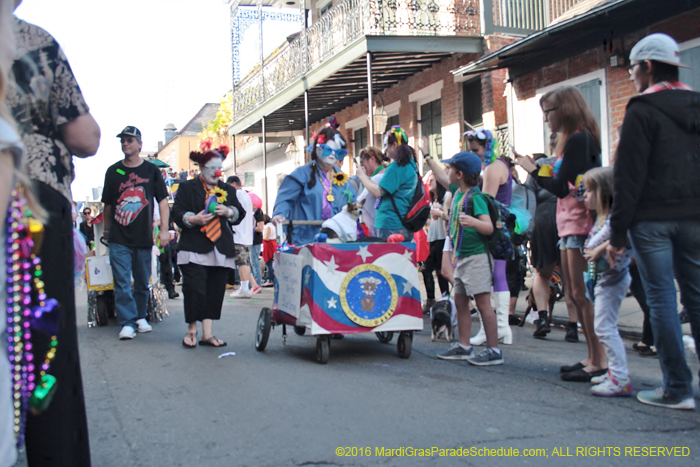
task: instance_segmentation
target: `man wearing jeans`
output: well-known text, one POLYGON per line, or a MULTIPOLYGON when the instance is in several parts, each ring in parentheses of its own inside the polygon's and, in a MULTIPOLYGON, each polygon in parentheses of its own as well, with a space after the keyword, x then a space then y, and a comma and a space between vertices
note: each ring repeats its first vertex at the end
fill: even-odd
POLYGON ((680 62, 678 44, 668 35, 657 33, 646 37, 634 46, 630 54, 630 74, 639 95, 630 100, 623 124, 614 171, 614 202, 611 217, 612 234, 607 253, 611 261, 625 250, 628 231, 650 309, 650 320, 663 377, 663 385, 656 390, 639 391, 637 400, 646 404, 675 409, 694 409, 692 374, 685 360, 681 326, 677 310, 676 279, 680 288, 681 300, 689 315, 696 344, 700 341, 700 182, 700 95, 678 81, 680 62))
POLYGON ((119 324, 123 326, 119 334, 119 340, 133 339, 137 332, 149 332, 153 330, 146 320, 148 299, 148 284, 151 271, 151 252, 153 244, 153 198, 159 203, 161 244, 167 245, 170 240, 168 230, 169 211, 166 188, 162 175, 155 165, 139 158, 142 146, 141 133, 135 126, 128 126, 118 135, 125 158, 112 166, 106 171, 102 200, 104 204, 104 236, 108 239, 110 260, 114 281, 116 313, 119 324), (133 293, 131 280, 133 274, 133 293))

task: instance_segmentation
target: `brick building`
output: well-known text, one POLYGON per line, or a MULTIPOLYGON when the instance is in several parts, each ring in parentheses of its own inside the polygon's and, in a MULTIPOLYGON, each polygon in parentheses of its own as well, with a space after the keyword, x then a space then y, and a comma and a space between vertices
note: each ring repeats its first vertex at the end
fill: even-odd
POLYGON ((524 153, 547 152, 548 130, 539 107, 539 99, 545 93, 561 85, 578 86, 601 125, 602 150, 604 165, 612 161, 617 141, 617 132, 622 123, 627 102, 636 93, 627 69, 629 52, 636 42, 646 35, 656 32, 664 32, 675 38, 679 43, 682 61, 693 66, 694 70, 682 70, 680 79, 696 89, 700 86, 700 1, 661 2, 654 0, 586 0, 543 30, 485 56, 478 61, 455 70, 457 76, 474 76, 496 68, 509 75, 505 92, 510 110, 508 120, 512 140, 518 151, 524 153))

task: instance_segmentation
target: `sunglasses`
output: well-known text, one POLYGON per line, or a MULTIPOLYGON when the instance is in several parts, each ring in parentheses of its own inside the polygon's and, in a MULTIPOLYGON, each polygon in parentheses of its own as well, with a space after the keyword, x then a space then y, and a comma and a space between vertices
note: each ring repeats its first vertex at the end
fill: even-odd
POLYGON ((464 133, 463 136, 465 136, 470 140, 479 139, 477 140, 486 141, 488 138, 488 136, 483 129, 480 129, 476 130, 471 130, 464 133))
POLYGON ((337 159, 342 160, 348 153, 348 151, 344 149, 334 149, 325 144, 321 144, 316 146, 322 148, 322 153, 321 158, 325 158, 335 154, 337 159))

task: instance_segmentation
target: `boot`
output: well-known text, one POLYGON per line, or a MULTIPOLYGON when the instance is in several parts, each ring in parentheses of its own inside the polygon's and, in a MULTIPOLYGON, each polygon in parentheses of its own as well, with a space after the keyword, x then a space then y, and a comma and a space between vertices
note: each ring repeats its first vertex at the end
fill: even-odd
POLYGON ((537 323, 536 321, 537 328, 532 335, 536 338, 544 338, 551 331, 549 322, 548 321, 547 310, 543 311, 538 311, 539 317, 537 323))
POLYGON ((576 322, 569 322, 567 326, 567 328, 565 336, 565 341, 575 343, 579 341, 577 329, 578 329, 578 326, 576 322))
POLYGON ((470 338, 470 344, 474 346, 475 345, 480 346, 478 345, 483 345, 486 341, 486 337, 480 312, 476 312, 478 317, 480 326, 479 332, 477 334, 470 338))
MULTIPOLYGON (((512 332, 508 323, 509 306, 510 296, 510 292, 495 292, 492 294, 494 301, 494 307, 496 312, 498 328, 498 341, 502 340, 504 344, 508 345, 512 344, 512 332)), ((486 336, 481 319, 481 315, 479 313, 480 328, 479 332, 469 340, 471 345, 483 345, 486 341, 486 336)))
POLYGON ((498 336, 498 340, 503 342, 503 344, 508 345, 512 344, 512 333, 509 322, 510 292, 507 291, 503 292, 496 292, 496 308, 498 336))

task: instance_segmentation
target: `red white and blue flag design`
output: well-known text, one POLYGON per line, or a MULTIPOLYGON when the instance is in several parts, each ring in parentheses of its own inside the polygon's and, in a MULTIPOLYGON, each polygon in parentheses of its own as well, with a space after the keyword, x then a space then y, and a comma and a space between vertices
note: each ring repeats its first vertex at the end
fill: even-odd
MULTIPOLYGON (((285 252, 279 255, 293 254, 302 258, 300 307, 295 325, 310 327, 312 334, 376 332, 385 331, 419 330, 423 329, 423 321, 416 258, 415 243, 338 244, 315 243, 296 248, 293 253, 285 252)), ((275 302, 278 303, 278 286, 275 290, 275 302)))

